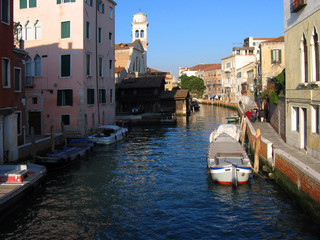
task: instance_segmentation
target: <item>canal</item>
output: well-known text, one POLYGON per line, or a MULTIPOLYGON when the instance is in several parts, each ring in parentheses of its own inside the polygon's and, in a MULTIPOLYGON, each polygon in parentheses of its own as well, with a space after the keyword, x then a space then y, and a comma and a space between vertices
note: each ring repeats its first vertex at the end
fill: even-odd
POLYGON ((224 121, 227 114, 234 114, 231 110, 201 104, 200 111, 192 114, 189 118, 179 117, 177 126, 155 126, 133 127, 126 140, 111 146, 97 146, 89 156, 70 168, 54 173, 49 173, 43 190, 27 202, 24 208, 0 225, 0 239, 319 239, 320 230, 289 196, 270 180, 252 177, 248 184, 235 188, 212 183, 206 169, 206 157, 209 133, 224 121))

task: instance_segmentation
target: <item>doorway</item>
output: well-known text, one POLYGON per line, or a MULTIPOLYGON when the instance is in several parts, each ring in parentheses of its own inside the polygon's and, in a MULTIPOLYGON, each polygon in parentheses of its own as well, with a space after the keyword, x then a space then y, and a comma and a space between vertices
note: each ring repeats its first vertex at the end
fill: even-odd
POLYGON ((41 135, 41 112, 28 112, 28 121, 29 131, 29 135, 31 132, 31 126, 32 128, 33 126, 35 135, 41 135))

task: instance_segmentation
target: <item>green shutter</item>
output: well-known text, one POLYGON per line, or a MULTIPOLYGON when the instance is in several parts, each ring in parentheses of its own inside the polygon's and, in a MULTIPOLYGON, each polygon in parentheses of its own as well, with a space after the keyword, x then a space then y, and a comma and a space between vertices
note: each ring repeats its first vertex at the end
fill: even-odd
POLYGON ((29 8, 32 8, 37 7, 37 0, 29 0, 29 8))
POLYGON ((61 4, 61 0, 57 0, 57 4, 61 4))
POLYGON ((283 62, 282 61, 281 54, 281 50, 279 48, 279 63, 283 62))
POLYGON ((62 40, 64 38, 70 38, 70 21, 65 21, 67 22, 61 22, 61 36, 62 40))
POLYGON ((71 0, 71 2, 75 2, 75 0, 71 0))
POLYGON ((27 0, 20 0, 20 9, 23 9, 27 8, 27 0))

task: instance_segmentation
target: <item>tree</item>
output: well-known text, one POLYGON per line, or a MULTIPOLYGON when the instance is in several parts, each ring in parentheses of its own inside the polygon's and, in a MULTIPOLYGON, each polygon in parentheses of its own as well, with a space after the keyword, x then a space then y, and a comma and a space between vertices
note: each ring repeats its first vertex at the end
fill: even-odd
POLYGON ((195 76, 190 76, 190 77, 186 75, 182 75, 180 78, 180 86, 182 89, 186 89, 189 90, 191 94, 194 94, 198 96, 196 97, 202 97, 203 94, 206 87, 205 87, 203 79, 195 76))

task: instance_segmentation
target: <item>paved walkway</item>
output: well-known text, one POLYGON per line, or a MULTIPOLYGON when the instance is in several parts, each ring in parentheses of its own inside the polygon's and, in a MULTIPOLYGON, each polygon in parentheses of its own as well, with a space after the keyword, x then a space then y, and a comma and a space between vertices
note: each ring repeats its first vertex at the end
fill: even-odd
POLYGON ((319 173, 320 173, 320 160, 306 153, 306 151, 302 150, 299 149, 285 143, 281 137, 278 134, 272 127, 269 123, 264 122, 262 123, 257 121, 251 124, 255 128, 255 130, 260 129, 262 137, 266 138, 267 139, 271 142, 273 143, 273 148, 282 150, 283 151, 292 156, 306 165, 315 171, 319 173))

